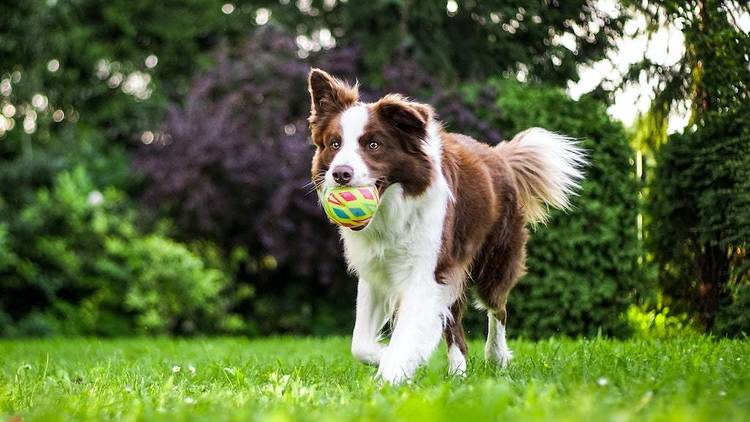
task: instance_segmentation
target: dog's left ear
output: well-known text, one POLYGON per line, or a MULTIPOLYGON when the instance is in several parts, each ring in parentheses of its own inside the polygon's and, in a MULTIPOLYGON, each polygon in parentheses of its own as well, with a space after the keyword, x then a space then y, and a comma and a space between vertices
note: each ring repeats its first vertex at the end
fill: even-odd
POLYGON ((358 101, 358 90, 356 86, 352 87, 346 83, 317 68, 313 68, 310 72, 308 80, 309 91, 311 96, 311 112, 309 121, 312 125, 323 116, 341 112, 358 101))
POLYGON ((399 95, 392 94, 386 96, 377 102, 374 107, 375 111, 383 121, 387 123, 401 135, 411 139, 423 139, 426 137, 427 125, 432 118, 434 113, 431 107, 427 105, 409 101, 399 95))

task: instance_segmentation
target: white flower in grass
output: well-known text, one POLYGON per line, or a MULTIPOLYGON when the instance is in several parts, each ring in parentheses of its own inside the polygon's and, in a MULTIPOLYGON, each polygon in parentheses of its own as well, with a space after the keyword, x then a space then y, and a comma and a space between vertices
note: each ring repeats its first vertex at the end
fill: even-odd
POLYGON ((599 379, 598 377, 597 383, 598 385, 603 387, 608 385, 608 379, 604 377, 600 377, 599 379))
POLYGON ((190 397, 186 397, 183 402, 189 405, 192 405, 196 403, 196 400, 194 398, 190 397))
POLYGON ((195 375, 196 373, 196 369, 193 365, 189 365, 188 367, 188 371, 189 371, 191 375, 195 375))
POLYGON ((181 367, 177 365, 176 365, 172 367, 172 373, 179 373, 181 371, 181 367))

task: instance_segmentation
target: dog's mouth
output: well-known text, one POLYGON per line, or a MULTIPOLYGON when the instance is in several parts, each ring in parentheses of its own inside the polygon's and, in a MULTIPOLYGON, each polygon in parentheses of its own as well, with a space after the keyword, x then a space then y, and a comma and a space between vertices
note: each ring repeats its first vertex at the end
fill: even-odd
POLYGON ((385 190, 388 186, 388 183, 382 178, 376 179, 375 186, 378 191, 378 194, 382 197, 383 194, 385 190))

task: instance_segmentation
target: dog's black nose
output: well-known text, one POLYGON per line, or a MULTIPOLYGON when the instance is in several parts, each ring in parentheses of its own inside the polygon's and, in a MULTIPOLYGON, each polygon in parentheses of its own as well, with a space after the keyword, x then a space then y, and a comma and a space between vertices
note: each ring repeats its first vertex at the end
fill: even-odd
POLYGON ((350 182, 353 176, 353 167, 346 165, 341 165, 334 167, 332 175, 336 183, 340 185, 345 185, 350 182))

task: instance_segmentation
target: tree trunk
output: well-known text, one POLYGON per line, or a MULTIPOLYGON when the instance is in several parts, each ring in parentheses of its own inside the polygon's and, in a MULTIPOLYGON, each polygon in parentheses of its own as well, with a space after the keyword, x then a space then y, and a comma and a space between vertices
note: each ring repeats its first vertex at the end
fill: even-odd
POLYGON ((714 324, 716 315, 722 300, 722 295, 726 294, 726 288, 729 278, 729 269, 730 265, 725 249, 718 246, 708 245, 699 259, 699 265, 700 279, 696 297, 695 298, 699 321, 703 328, 707 331, 711 330, 714 324))

